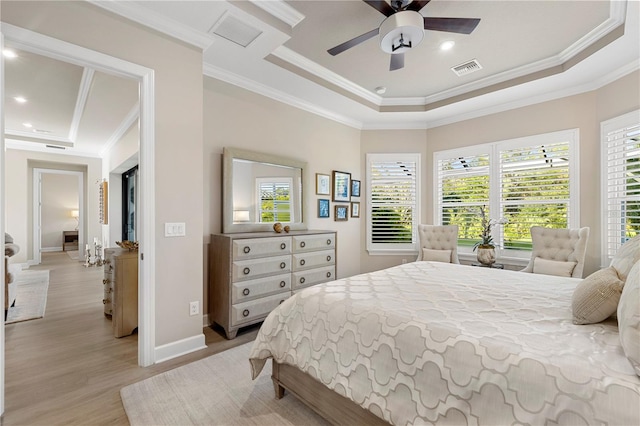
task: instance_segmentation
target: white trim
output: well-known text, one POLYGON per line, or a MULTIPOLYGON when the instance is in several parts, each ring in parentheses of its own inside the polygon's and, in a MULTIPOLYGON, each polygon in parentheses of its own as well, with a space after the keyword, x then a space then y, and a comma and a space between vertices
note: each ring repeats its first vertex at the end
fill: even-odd
POLYGON ((7 39, 11 39, 13 45, 21 49, 111 74, 135 79, 140 82, 140 135, 141 215, 138 215, 139 229, 140 254, 145 260, 140 262, 139 273, 139 306, 138 363, 142 366, 152 365, 155 361, 155 217, 154 211, 155 203, 155 147, 155 112, 154 71, 146 67, 76 45, 8 24, 2 23, 2 31, 7 39))
POLYGON ((160 363, 184 355, 206 348, 204 333, 198 335, 194 336, 159 346, 155 348, 155 357, 156 363, 160 363))
POLYGON ((100 151, 99 155, 102 159, 111 149, 125 134, 131 127, 139 117, 139 113, 140 109, 139 102, 136 102, 130 111, 110 137, 108 141, 100 151))
POLYGON ((38 133, 12 129, 7 129, 5 134, 19 138, 23 138, 29 140, 33 140, 42 141, 43 144, 50 143, 50 144, 64 146, 69 147, 73 147, 74 143, 71 139, 45 133, 38 133))
MULTIPOLYGON (((4 181, 6 172, 5 165, 5 147, 4 136, 5 132, 4 125, 4 55, 0 55, 0 151, 0 179, 3 183, 0 187, 0 242, 4 245, 5 241, 4 236, 6 216, 5 213, 5 186, 4 181)), ((5 328, 3 324, 0 328, 0 416, 4 414, 5 400, 5 343, 5 328)), ((4 262, 0 262, 0 281, 3 289, 6 288, 4 268, 4 262)), ((0 52, 4 51, 4 35, 0 29, 0 52)), ((5 291, 0 291, 0 305, 5 306, 5 291)))
POLYGON ((61 247, 53 247, 41 248, 41 252, 59 252, 63 251, 63 247, 59 246, 61 247))
POLYGON ((9 138, 5 140, 5 147, 8 149, 12 149, 37 152, 44 152, 50 154, 64 155, 78 157, 101 158, 96 152, 88 152, 73 150, 50 148, 42 143, 32 143, 9 138))
POLYGON ((301 13, 282 0, 249 0, 254 4, 288 25, 292 28, 305 19, 305 15, 301 13))
POLYGON ((95 71, 92 69, 85 67, 82 75, 72 121, 69 132, 69 140, 75 143, 79 126, 88 98, 95 71))

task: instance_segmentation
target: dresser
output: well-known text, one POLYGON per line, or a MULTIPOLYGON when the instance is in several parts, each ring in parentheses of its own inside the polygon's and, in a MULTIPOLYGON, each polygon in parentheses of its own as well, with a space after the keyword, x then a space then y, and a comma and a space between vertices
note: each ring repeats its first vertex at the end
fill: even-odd
POLYGON ((332 231, 292 231, 286 235, 269 232, 226 234, 212 234, 210 246, 208 300, 210 320, 223 328, 228 339, 236 338, 238 329, 262 321, 272 310, 289 297, 299 291, 310 286, 335 279, 336 273, 336 233, 332 231))
POLYGON ((138 252, 120 248, 106 248, 103 253, 105 258, 103 282, 104 288, 104 314, 112 320, 114 337, 122 337, 133 334, 138 325, 138 252))

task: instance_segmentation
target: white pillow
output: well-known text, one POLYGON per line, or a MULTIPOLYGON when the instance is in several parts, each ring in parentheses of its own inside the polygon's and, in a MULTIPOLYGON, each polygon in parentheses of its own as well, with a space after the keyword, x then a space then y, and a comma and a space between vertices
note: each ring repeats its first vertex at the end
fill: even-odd
POLYGON ((624 284, 619 278, 615 269, 611 267, 608 267, 595 272, 581 281, 575 289, 572 298, 573 324, 592 324, 600 322, 604 320, 616 312, 624 284))
POLYGON ((544 259, 537 256, 534 260, 533 269, 533 273, 560 276, 567 277, 571 277, 574 269, 577 263, 573 262, 556 261, 544 259))
POLYGON ((625 242, 619 249, 609 265, 616 269, 620 278, 624 281, 626 280, 630 270, 640 259, 640 234, 625 242))
POLYGON ((422 261, 434 261, 438 262, 451 263, 451 250, 438 250, 423 248, 422 251, 422 261))
POLYGON ((640 260, 634 264, 629 273, 623 289, 617 311, 620 341, 626 356, 632 365, 637 375, 640 376, 640 260))

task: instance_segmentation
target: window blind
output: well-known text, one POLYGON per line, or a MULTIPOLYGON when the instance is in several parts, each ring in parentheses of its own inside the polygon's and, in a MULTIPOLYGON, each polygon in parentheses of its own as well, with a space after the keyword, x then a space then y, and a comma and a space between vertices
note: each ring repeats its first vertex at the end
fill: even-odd
POLYGON ((637 122, 619 127, 604 133, 605 163, 605 167, 603 171, 605 198, 605 222, 606 234, 604 242, 606 256, 610 258, 614 256, 618 249, 624 242, 638 234, 640 229, 640 122, 637 122))
POLYGON ((503 228, 504 245, 508 248, 518 248, 522 246, 530 247, 530 227, 541 226, 552 228, 567 228, 569 221, 570 198, 569 169, 570 148, 568 142, 558 142, 541 145, 519 147, 500 151, 500 203, 501 215, 509 221, 503 228))
POLYGON ((390 155, 376 154, 368 154, 368 212, 368 249, 390 250, 415 249, 415 244, 417 240, 417 226, 419 218, 418 209, 418 188, 419 154, 390 155))
POLYGON ((259 192, 259 214, 260 222, 292 222, 291 201, 291 181, 268 181, 262 180, 258 182, 259 192))

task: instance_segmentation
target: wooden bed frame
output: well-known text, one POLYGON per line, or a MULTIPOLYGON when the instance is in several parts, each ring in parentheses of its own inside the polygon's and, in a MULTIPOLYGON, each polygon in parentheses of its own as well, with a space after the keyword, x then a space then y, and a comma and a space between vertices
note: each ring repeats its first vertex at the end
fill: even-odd
POLYGON ((272 361, 272 377, 276 398, 281 399, 284 395, 286 389, 288 391, 321 416, 332 424, 339 425, 389 425, 386 421, 348 399, 330 389, 316 379, 308 375, 297 368, 286 364, 282 364, 272 361))

